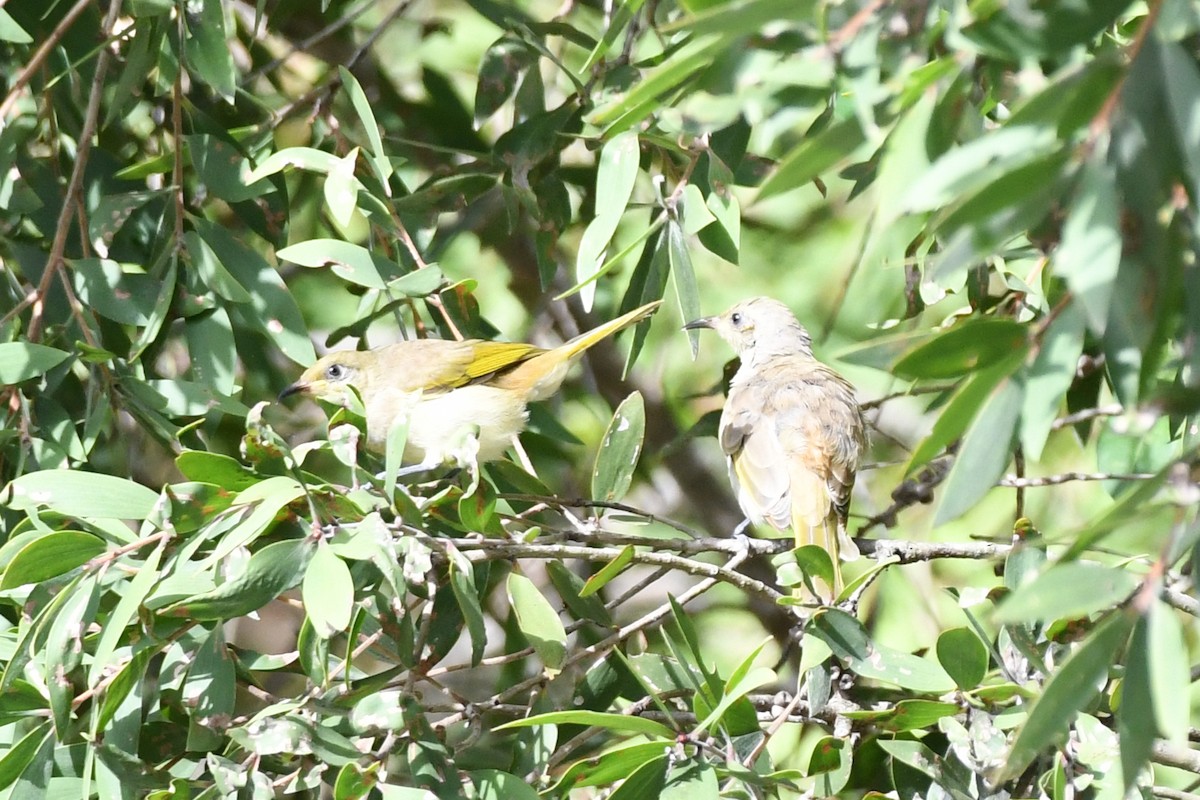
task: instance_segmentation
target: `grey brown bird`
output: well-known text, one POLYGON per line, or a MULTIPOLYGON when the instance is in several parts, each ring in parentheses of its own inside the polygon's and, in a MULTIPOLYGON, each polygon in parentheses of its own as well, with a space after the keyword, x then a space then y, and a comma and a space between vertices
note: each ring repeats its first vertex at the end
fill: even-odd
POLYGON ((756 297, 738 303, 722 314, 689 322, 684 328, 712 328, 733 347, 741 363, 731 381, 719 428, 719 441, 727 459, 730 479, 742 510, 755 525, 764 522, 781 532, 791 528, 797 545, 817 544, 829 553, 834 566, 834 586, 827 588, 832 599, 843 589, 840 561, 857 558, 858 552, 845 527, 856 472, 867 445, 866 424, 852 387, 843 377, 813 356, 811 337, 786 305, 767 297, 756 297))

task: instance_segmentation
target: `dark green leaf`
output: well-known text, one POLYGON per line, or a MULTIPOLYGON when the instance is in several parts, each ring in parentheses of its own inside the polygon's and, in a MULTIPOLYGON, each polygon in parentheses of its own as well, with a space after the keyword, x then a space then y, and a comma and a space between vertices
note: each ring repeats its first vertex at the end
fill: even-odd
POLYGON ((306 539, 292 539, 272 543, 252 555, 243 573, 211 590, 178 601, 161 610, 163 615, 188 617, 197 620, 226 620, 245 615, 262 607, 282 593, 300 583, 315 549, 314 541, 306 539))
POLYGON ((954 688, 955 683, 939 665, 916 656, 896 651, 872 641, 859 621, 845 612, 835 609, 828 609, 816 615, 810 624, 810 632, 828 645, 834 654, 856 673, 864 677, 877 679, 919 692, 943 693, 954 688))
POLYGON ((94 535, 78 531, 59 531, 47 535, 30 542, 14 556, 5 569, 0 584, 0 591, 32 583, 39 583, 66 573, 83 565, 106 551, 107 547, 104 541, 94 535))
POLYGON ((911 350, 895 363, 894 372, 902 377, 914 379, 946 379, 959 377, 1011 358, 1015 352, 1023 352, 1028 346, 1026 327, 1012 320, 990 317, 974 317, 958 324, 936 338, 911 350))
POLYGON ((800 144, 784 157, 771 175, 764 181, 759 190, 757 199, 760 201, 789 190, 801 187, 818 177, 823 173, 848 159, 866 140, 858 117, 848 117, 837 122, 813 136, 806 137, 800 144))
POLYGON ((934 526, 956 519, 974 507, 999 481, 1011 459, 1024 392, 1024 388, 1018 377, 1011 377, 1001 382, 968 430, 941 491, 941 499, 934 517, 934 526))
POLYGON ((643 443, 645 428, 645 410, 642 395, 635 390, 622 402, 614 413, 597 452, 592 473, 592 498, 603 501, 616 501, 622 499, 630 486, 643 443))
POLYGON ((987 671, 989 657, 987 647, 975 632, 967 628, 954 628, 942 632, 938 638, 936 648, 938 661, 955 682, 960 690, 967 691, 974 689, 981 683, 987 671))

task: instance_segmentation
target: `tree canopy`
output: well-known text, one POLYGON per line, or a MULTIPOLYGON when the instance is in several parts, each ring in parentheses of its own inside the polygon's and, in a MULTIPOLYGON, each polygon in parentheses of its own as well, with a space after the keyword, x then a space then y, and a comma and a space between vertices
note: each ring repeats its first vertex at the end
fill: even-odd
POLYGON ((739 0, 425 0, 15 0, 0 6, 0 787, 6 797, 739 798, 819 796, 1190 798, 1200 772, 1190 690, 1200 665, 1195 639, 1200 375, 1200 5, 1191 1, 739 0), (742 519, 714 439, 731 353, 680 326, 759 293, 785 301, 813 334, 815 352, 854 382, 873 431, 850 511, 863 557, 845 566, 849 586, 832 607, 797 605, 790 590, 831 567, 787 538, 732 535, 742 519), (274 399, 321 352, 425 336, 555 343, 659 298, 655 317, 593 348, 556 398, 536 405, 514 459, 420 479, 397 475, 398 455, 366 452, 361 410, 274 399))

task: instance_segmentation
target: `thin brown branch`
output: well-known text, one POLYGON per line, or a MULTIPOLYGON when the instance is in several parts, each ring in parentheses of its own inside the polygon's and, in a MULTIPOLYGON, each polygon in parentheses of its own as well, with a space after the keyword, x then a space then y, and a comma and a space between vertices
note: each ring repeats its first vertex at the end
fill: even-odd
MULTIPOLYGON (((82 184, 98 122, 100 105, 111 51, 105 47, 99 52, 83 123, 78 140, 76 156, 60 213, 55 226, 55 234, 45 270, 40 280, 37 291, 38 297, 33 304, 28 331, 28 341, 37 343, 40 339, 44 320, 44 305, 51 281, 63 266, 66 241, 77 204, 81 201, 82 184)), ((102 38, 108 38, 120 14, 122 4, 121 0, 112 0, 101 31, 102 38)))
MULTIPOLYGON (((0 120, 7 118, 9 112, 34 75, 46 59, 60 43, 66 32, 88 6, 92 4, 92 0, 77 0, 47 38, 37 49, 25 66, 13 81, 11 89, 0 104, 0 120)), ((111 30, 111 25, 107 28, 111 30)))

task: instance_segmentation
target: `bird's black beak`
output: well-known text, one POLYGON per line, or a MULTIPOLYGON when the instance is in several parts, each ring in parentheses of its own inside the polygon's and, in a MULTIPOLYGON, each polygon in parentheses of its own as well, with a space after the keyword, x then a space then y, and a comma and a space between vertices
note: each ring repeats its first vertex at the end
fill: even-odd
POLYGON ((690 330, 714 327, 714 317, 705 317, 686 323, 683 327, 684 330, 690 330))
POLYGON ((301 381, 291 384, 280 392, 277 398, 277 403, 293 395, 306 392, 310 386, 305 382, 301 381))

